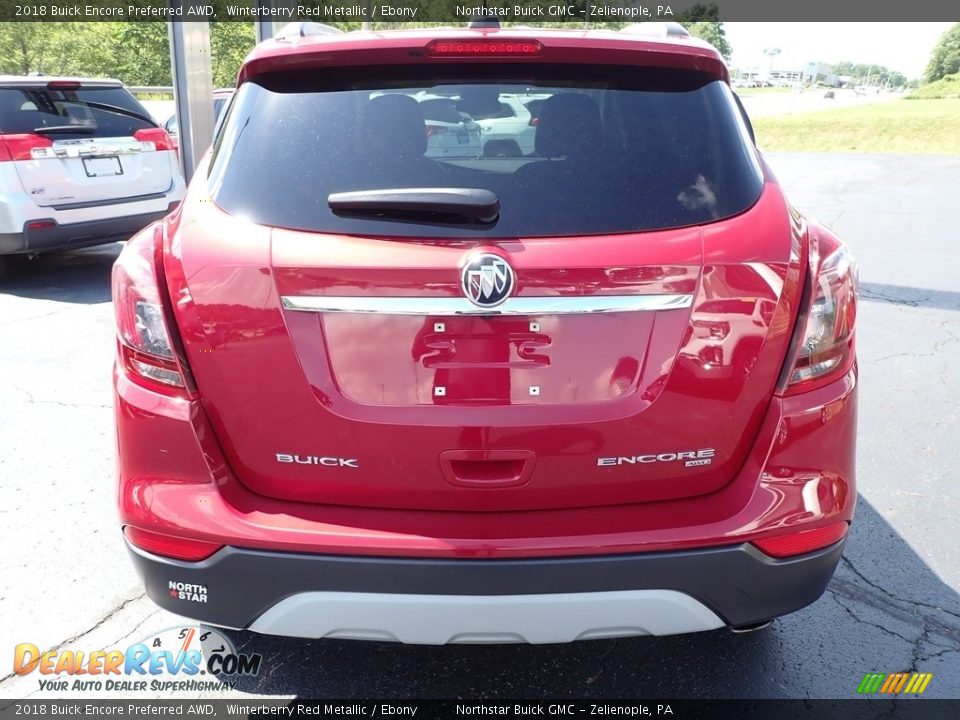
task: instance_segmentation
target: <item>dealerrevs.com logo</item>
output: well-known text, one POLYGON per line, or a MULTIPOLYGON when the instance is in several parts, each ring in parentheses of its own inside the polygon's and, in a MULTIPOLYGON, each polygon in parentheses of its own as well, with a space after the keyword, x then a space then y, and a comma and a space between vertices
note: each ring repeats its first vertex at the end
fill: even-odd
MULTIPOLYGON (((191 625, 161 630, 123 649, 63 650, 42 651, 33 643, 19 643, 14 650, 14 673, 23 676, 37 673, 39 690, 53 692, 76 691, 109 692, 170 691, 193 692, 232 689, 238 676, 256 676, 260 673, 262 658, 260 654, 238 653, 229 638, 214 628, 191 625)), ((172 591, 198 597, 197 585, 172 591)))

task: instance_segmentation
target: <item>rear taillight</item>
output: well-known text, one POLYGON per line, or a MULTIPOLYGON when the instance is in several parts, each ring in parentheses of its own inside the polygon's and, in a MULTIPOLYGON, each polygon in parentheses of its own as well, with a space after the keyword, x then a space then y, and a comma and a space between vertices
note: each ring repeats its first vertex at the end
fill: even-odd
POLYGON ((803 392, 819 387, 846 373, 854 364, 854 333, 857 303, 858 277, 855 261, 844 245, 838 243, 829 248, 826 255, 822 256, 811 286, 810 302, 805 314, 800 317, 797 328, 798 335, 792 360, 781 389, 784 394, 803 392))
POLYGON ((432 125, 426 124, 425 129, 426 135, 428 138, 448 131, 448 128, 441 126, 432 125))
POLYGON ((39 159, 50 156, 53 141, 45 136, 34 134, 5 134, 0 136, 0 162, 39 159))
POLYGON ((830 546, 844 538, 848 529, 848 522, 840 522, 816 528, 797 531, 753 541, 752 543, 768 556, 779 558, 789 557, 804 554, 830 546))
POLYGON ((174 150, 174 145, 169 133, 163 128, 157 127, 155 128, 146 128, 138 130, 134 132, 134 138, 140 142, 142 151, 159 151, 174 150))
POLYGON ((524 56, 540 56, 544 46, 537 40, 510 40, 477 39, 473 40, 433 40, 426 47, 427 57, 501 57, 524 56))
POLYGON ((221 544, 168 535, 130 526, 125 526, 124 533, 130 543, 138 548, 151 553, 165 557, 194 562, 206 559, 222 548, 221 544))
POLYGON ((187 385, 168 330, 167 319, 157 273, 162 245, 162 227, 157 225, 142 232, 129 241, 113 267, 113 297, 121 359, 128 374, 152 389, 183 394, 187 385))

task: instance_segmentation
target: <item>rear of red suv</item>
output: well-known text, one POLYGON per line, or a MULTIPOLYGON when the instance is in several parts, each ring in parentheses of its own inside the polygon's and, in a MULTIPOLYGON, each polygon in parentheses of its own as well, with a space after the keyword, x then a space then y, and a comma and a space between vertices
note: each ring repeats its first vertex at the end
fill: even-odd
POLYGON ((610 32, 533 31, 526 29, 324 35, 263 43, 245 62, 230 113, 179 210, 131 240, 113 271, 119 342, 116 381, 120 507, 125 538, 152 599, 166 609, 214 625, 292 636, 378 639, 417 643, 535 642, 753 627, 817 600, 837 566, 854 506, 856 271, 840 240, 793 210, 753 143, 716 50, 691 38, 650 39, 610 32), (458 101, 530 95, 542 99, 531 154, 433 156, 418 96, 458 101))

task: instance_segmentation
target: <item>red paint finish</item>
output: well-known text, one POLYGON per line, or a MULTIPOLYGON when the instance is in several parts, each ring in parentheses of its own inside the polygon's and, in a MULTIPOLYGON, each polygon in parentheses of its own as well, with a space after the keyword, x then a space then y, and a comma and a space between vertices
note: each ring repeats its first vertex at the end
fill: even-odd
MULTIPOLYGON (((115 370, 121 519, 126 525, 192 540, 239 547, 359 555, 446 557, 511 557, 615 553, 702 547, 750 541, 849 522, 855 502, 856 361, 852 360, 801 391, 777 392, 796 334, 805 324, 804 287, 835 240, 819 229, 811 233, 770 174, 757 204, 736 217, 698 227, 618 235, 469 241, 332 235, 258 226, 217 208, 198 181, 158 234, 150 227, 129 243, 136 251, 159 242, 161 266, 154 268, 168 299, 168 326, 191 389, 159 392, 120 362, 115 370), (692 307, 665 311, 533 317, 417 317, 284 311, 280 296, 459 297, 460 268, 469 251, 494 251, 513 264, 519 297, 691 294, 692 307), (706 457, 709 464, 686 464, 687 457, 706 457)), ((258 45, 241 72, 241 82, 260 72, 294 67, 413 62, 411 51, 446 32, 340 39, 335 53, 322 40, 258 45)), ((694 41, 640 41, 602 34, 603 45, 574 33, 538 33, 544 62, 630 62, 693 68, 727 77, 717 54, 694 41)))
MULTIPOLYGON (((580 238, 499 243, 523 275, 538 279, 519 289, 520 294, 573 288, 584 294, 609 291, 619 281, 632 289, 694 291, 693 308, 609 319, 611 328, 563 345, 584 318, 553 318, 543 325, 528 358, 518 361, 528 333, 504 318, 497 337, 514 351, 516 364, 493 359, 482 367, 450 367, 418 322, 394 316, 371 338, 366 324, 326 323, 316 315, 283 311, 280 293, 347 294, 347 285, 330 282, 343 263, 343 278, 367 277, 364 292, 397 293, 409 268, 437 276, 448 261, 452 278, 465 246, 324 236, 324 262, 307 263, 307 236, 276 231, 271 255, 270 231, 223 214, 210 203, 196 201, 196 188, 167 227, 164 268, 176 323, 200 396, 193 400, 154 393, 119 367, 116 383, 123 523, 235 546, 352 554, 476 557, 589 554, 717 545, 851 519, 854 502, 855 368, 820 389, 780 399, 772 395, 796 319, 805 253, 805 225, 790 221, 778 187, 770 185, 753 210, 707 231, 694 230, 591 238, 589 255, 577 253, 580 238), (563 347, 599 377, 587 403, 559 394, 491 397, 481 404, 417 394, 416 373, 490 375, 487 387, 496 388, 497 378, 551 370, 571 358, 558 356, 563 347), (391 399, 351 397, 347 356, 330 345, 332 331, 338 344, 370 343, 372 368, 388 353, 397 367, 391 399), (717 450, 712 465, 681 470, 669 462, 597 467, 597 458, 704 449, 717 450), (275 453, 358 458, 359 469, 277 464, 275 453), (415 256, 415 260, 364 267, 369 251, 347 252, 351 242, 415 256), (600 272, 607 246, 622 245, 615 272, 600 272), (454 468, 449 451, 475 462, 454 468), (475 464, 486 457, 496 462, 486 470, 475 464), (633 363, 632 371, 617 367, 622 357, 633 363), (622 335, 635 338, 625 352, 622 335)), ((419 280, 421 292, 453 293, 443 285, 419 280)), ((478 318, 461 318, 465 337, 478 318)))
MULTIPOLYGON (((702 71, 728 81, 728 71, 720 55, 711 45, 691 37, 643 38, 606 31, 578 33, 537 29, 536 39, 542 47, 538 54, 510 54, 470 55, 426 59, 435 62, 485 63, 520 62, 566 64, 633 65, 702 71)), ((262 73, 358 66, 371 67, 392 67, 423 62, 431 43, 490 37, 491 33, 475 32, 465 36, 463 31, 434 29, 403 32, 310 36, 301 40, 268 41, 257 46, 248 57, 238 76, 238 85, 262 73)), ((495 39, 503 41, 529 41, 530 30, 496 30, 495 39)))

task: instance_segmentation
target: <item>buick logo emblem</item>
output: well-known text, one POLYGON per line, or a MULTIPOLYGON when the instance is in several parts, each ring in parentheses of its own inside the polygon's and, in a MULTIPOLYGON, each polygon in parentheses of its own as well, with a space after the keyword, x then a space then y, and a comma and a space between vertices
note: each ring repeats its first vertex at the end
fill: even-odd
POLYGON ((495 307, 506 301, 513 291, 515 283, 514 271, 507 261, 500 256, 485 253, 472 256, 463 268, 461 275, 461 287, 464 294, 471 302, 480 307, 487 308, 495 307))

